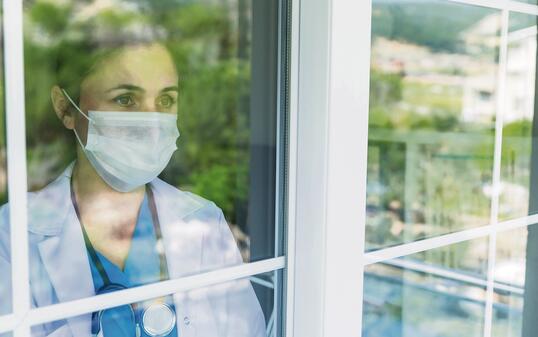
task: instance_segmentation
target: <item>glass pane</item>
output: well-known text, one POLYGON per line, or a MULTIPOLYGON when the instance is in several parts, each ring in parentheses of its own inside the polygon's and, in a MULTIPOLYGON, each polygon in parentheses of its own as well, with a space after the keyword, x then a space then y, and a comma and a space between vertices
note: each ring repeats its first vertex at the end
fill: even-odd
POLYGON ((487 224, 489 220, 491 179, 493 156, 494 131, 500 22, 500 13, 495 10, 443 1, 392 1, 374 0, 372 16, 372 58, 371 65, 366 237, 368 250, 379 248, 487 224))
POLYGON ((278 1, 239 0, 235 3, 207 1, 65 1, 38 0, 25 3, 24 14, 28 162, 29 218, 32 298, 37 307, 93 295, 107 281, 132 287, 281 255, 274 247, 281 246, 282 238, 276 238, 275 224, 281 224, 275 213, 276 202, 283 202, 276 183, 284 184, 283 172, 276 172, 278 96, 279 32, 278 1))
POLYGON ((534 111, 536 52, 536 16, 517 13, 511 13, 508 39, 508 43, 505 107, 503 114, 503 136, 502 151, 501 184, 499 207, 499 219, 504 220, 528 215, 529 195, 532 130, 534 111))
MULTIPOLYGON (((493 315, 492 334, 493 337, 522 337, 522 316, 524 299, 522 289, 517 289, 503 290, 496 289, 494 293, 493 315)), ((536 331, 534 328, 530 331, 536 331)))
MULTIPOLYGON (((495 289, 492 334, 495 337, 522 337, 522 321, 526 286, 526 271, 527 249, 531 249, 535 244, 527 246, 527 241, 529 236, 527 228, 523 228, 504 233, 500 233, 497 238, 495 274, 494 273, 495 289)), ((537 328, 532 329, 536 334, 537 328)), ((534 266, 531 271, 534 272, 534 266)), ((523 335, 525 337, 530 335, 523 335)))
POLYGON ((134 336, 152 336, 152 332, 162 336, 176 337, 183 336, 202 336, 271 337, 282 336, 278 330, 281 324, 277 319, 274 310, 274 297, 270 297, 265 313, 259 305, 265 300, 256 296, 253 287, 264 287, 272 293, 274 289, 274 278, 278 272, 253 276, 249 279, 242 279, 184 292, 178 293, 160 298, 155 298, 129 305, 120 306, 94 313, 34 326, 32 335, 47 336, 51 334, 62 336, 70 335, 77 336, 84 336, 101 331, 107 336, 129 337, 134 336), (140 330, 140 335, 136 334, 136 330, 140 330))
POLYGON ((487 251, 487 240, 481 239, 432 250, 426 253, 413 255, 404 259, 397 259, 368 266, 365 270, 363 317, 363 337, 427 337, 442 336, 446 337, 473 336, 482 336, 484 319, 487 251))
POLYGON ((497 253, 495 269, 495 293, 494 300, 493 337, 528 337, 535 336, 538 332, 538 328, 536 324, 538 303, 538 289, 537 285, 538 275, 538 270, 536 262, 538 257, 538 227, 534 224, 526 228, 522 228, 499 234, 497 238, 497 253))

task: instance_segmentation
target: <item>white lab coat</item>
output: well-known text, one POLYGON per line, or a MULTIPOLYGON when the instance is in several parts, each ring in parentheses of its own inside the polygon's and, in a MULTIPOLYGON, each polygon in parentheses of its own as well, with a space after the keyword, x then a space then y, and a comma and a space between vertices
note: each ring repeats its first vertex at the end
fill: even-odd
MULTIPOLYGON (((70 198, 70 178, 73 165, 70 165, 56 180, 40 191, 28 194, 28 218, 31 298, 33 307, 40 307, 56 303, 88 297, 95 294, 91 272, 80 224, 70 198)), ((161 227, 170 278, 173 279, 221 267, 241 264, 242 260, 234 239, 220 209, 213 203, 193 194, 181 191, 159 179, 155 179, 151 183, 161 227)), ((265 335, 265 321, 258 301, 249 281, 242 280, 173 295, 177 317, 178 333, 180 337, 261 337, 265 335)), ((8 206, 4 205, 0 210, 0 315, 9 312, 11 305, 11 278, 8 206)), ((59 322, 42 324, 32 328, 32 336, 69 337, 90 337, 91 313, 59 322)))

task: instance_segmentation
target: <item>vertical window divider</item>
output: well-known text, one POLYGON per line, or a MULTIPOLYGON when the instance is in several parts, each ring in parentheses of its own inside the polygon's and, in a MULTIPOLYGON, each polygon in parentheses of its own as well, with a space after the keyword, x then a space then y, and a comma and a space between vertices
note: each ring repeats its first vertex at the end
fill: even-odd
POLYGON ((8 190, 9 202, 9 216, 11 240, 12 292, 12 309, 18 324, 14 331, 14 337, 23 337, 30 336, 30 329, 27 323, 22 321, 30 309, 29 264, 27 221, 27 182, 25 128, 24 60, 23 53, 23 0, 3 0, 3 22, 5 86, 5 99, 7 146, 8 190))
POLYGON ((289 30, 290 37, 289 50, 290 60, 289 58, 288 108, 289 128, 288 135, 289 139, 288 148, 288 169, 287 208, 285 216, 286 230, 286 241, 285 253, 287 258, 284 278, 285 284, 283 297, 285 303, 282 315, 283 320, 282 324, 284 328, 284 335, 289 337, 293 336, 294 326, 295 274, 296 234, 296 218, 297 172, 297 163, 298 129, 297 122, 298 118, 299 78, 299 49, 300 5, 300 0, 290 0, 289 4, 291 7, 291 20, 289 30))
POLYGON ((287 331, 287 337, 298 336, 320 337, 325 336, 324 321, 325 280, 327 224, 327 166, 329 93, 330 53, 330 0, 295 0, 293 15, 294 20, 293 31, 290 104, 291 110, 290 181, 290 218, 288 254, 290 258, 289 271, 292 276, 292 283, 288 283, 288 297, 292 297, 292 303, 288 302, 287 317, 289 324, 291 312, 293 319, 291 329, 287 331))
MULTIPOLYGON (((508 41, 509 11, 504 8, 501 13, 501 30, 499 54, 499 64, 497 80, 497 92, 496 103, 495 126, 494 156, 492 178, 492 194, 490 214, 490 224, 494 226, 498 223, 500 189, 501 169, 503 118, 505 106, 506 76, 506 72, 508 41)), ((488 250, 487 280, 484 322, 484 337, 490 337, 492 332, 493 306, 494 281, 495 273, 496 247, 496 231, 491 231, 489 235, 488 250)))
MULTIPOLYGON (((287 176, 287 157, 288 151, 283 147, 289 145, 289 133, 286 129, 288 125, 285 114, 289 111, 287 98, 288 88, 284 81, 288 81, 288 77, 285 75, 288 70, 288 34, 290 29, 289 24, 290 20, 288 7, 292 1, 282 0, 278 2, 278 34, 277 53, 278 57, 277 76, 277 99, 276 144, 276 166, 275 189, 276 193, 275 208, 275 256, 282 254, 287 255, 286 248, 286 226, 287 222, 284 216, 289 208, 281 200, 286 200, 287 186, 286 182, 287 176), (286 172, 285 176, 281 172, 286 172)), ((285 302, 285 298, 283 295, 285 283, 284 277, 287 273, 274 272, 273 276, 274 282, 274 307, 268 325, 267 335, 273 337, 277 336, 285 331, 284 325, 286 321, 283 315, 285 302), (278 275, 282 275, 282 280, 278 275)))
POLYGON ((288 285, 288 336, 361 336, 362 293, 366 200, 366 181, 369 97, 371 0, 351 1, 308 0, 294 3, 291 84, 291 142, 295 141, 290 150, 290 219, 288 254, 288 271, 293 274, 288 285), (290 324, 290 310, 294 319, 290 324))
POLYGON ((327 167, 325 247, 324 294, 324 336, 344 336, 361 335, 362 327, 363 289, 366 213, 368 130, 370 79, 371 60, 370 56, 371 40, 372 0, 363 1, 331 1, 329 17, 329 75, 327 129, 327 167))
POLYGON ((318 337, 361 335, 366 202, 366 180, 368 127, 371 21, 372 0, 353 1, 309 0, 300 2, 300 9, 294 6, 295 14, 299 9, 299 27, 294 25, 292 52, 291 106, 292 132, 296 133, 296 144, 290 153, 290 169, 297 168, 290 176, 290 190, 295 189, 295 194, 290 193, 290 201, 295 208, 292 220, 295 220, 294 228, 289 230, 290 236, 296 236, 287 252, 293 267, 288 263, 289 272, 293 274, 293 299, 287 310, 293 310, 293 329, 288 331, 288 335, 318 337))

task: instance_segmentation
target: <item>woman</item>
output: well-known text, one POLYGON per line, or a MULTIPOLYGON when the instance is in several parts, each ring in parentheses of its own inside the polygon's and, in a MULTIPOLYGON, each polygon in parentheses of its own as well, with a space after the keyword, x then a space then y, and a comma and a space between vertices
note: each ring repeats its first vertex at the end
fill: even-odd
MULTIPOLYGON (((51 96, 54 111, 65 127, 73 132, 78 143, 76 160, 53 182, 40 191, 29 194, 30 282, 33 306, 39 307, 86 297, 241 263, 242 259, 221 211, 215 204, 195 195, 181 191, 157 178, 170 159, 179 133, 176 126, 178 89, 178 75, 168 49, 160 42, 136 42, 117 47, 93 59, 77 88, 71 90, 60 84, 52 87, 51 96)), ((64 321, 42 324, 32 328, 33 336, 136 336, 261 337, 265 332, 265 320, 249 281, 238 281, 226 284, 71 318, 64 321)), ((3 276, 0 298, 9 300, 10 258, 8 207, 1 208, 0 241, 0 271, 3 276)), ((9 310, 10 302, 1 300, 1 311, 9 310)))

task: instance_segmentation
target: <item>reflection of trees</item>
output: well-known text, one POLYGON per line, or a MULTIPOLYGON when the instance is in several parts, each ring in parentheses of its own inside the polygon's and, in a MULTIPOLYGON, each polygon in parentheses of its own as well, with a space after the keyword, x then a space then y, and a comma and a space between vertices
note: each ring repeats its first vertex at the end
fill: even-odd
POLYGON ((468 6, 464 7, 438 1, 375 1, 372 16, 372 33, 376 36, 383 36, 394 40, 407 41, 423 46, 427 46, 435 51, 459 52, 465 48, 460 36, 461 32, 495 11, 487 11, 480 7, 468 6))
MULTIPOLYGON (((455 96, 445 95, 446 102, 432 99, 429 86, 419 86, 405 80, 398 74, 386 74, 373 69, 371 81, 370 118, 368 171, 368 198, 367 239, 371 248, 415 240, 488 223, 489 217, 493 143, 493 132, 486 127, 460 120, 457 110, 450 109, 459 105, 448 102, 459 98, 455 96), (429 106, 428 113, 419 113, 420 106, 429 106), (403 104, 408 104, 407 109, 402 111, 403 104)), ((527 198, 515 195, 517 188, 525 190, 529 183, 530 134, 531 130, 530 120, 514 120, 504 126, 501 170, 502 186, 499 215, 505 217, 524 212, 525 205, 516 205, 527 198)), ((423 253, 422 260, 451 268, 469 269, 468 261, 484 263, 487 250, 482 245, 476 249, 462 245, 457 248, 449 247, 433 252, 423 253)))
MULTIPOLYGON (((378 205, 389 212, 395 213, 387 207, 397 201, 402 207, 400 219, 408 223, 423 224, 419 233, 407 234, 409 240, 432 235, 445 231, 454 226, 461 226, 466 221, 461 217, 463 208, 475 203, 473 214, 482 217, 481 208, 487 209, 487 199, 478 204, 473 202, 491 168, 492 135, 479 125, 461 122, 459 118, 461 104, 456 103, 461 93, 451 88, 444 88, 435 98, 430 86, 407 81, 399 74, 387 74, 374 69, 371 78, 370 122, 370 154, 374 147, 379 147, 379 158, 369 158, 369 176, 376 167, 379 172, 378 181, 380 185, 378 205), (468 184, 461 184, 461 179, 470 180, 468 184), (428 228, 425 224, 438 226, 440 228, 428 228), (426 113, 420 110, 429 109, 426 113)), ((382 237, 389 233, 375 235, 382 237)))
MULTIPOLYGON (((395 244, 446 233, 487 222, 489 218, 489 197, 483 190, 490 182, 492 165, 493 133, 486 127, 461 120, 461 92, 452 88, 439 86, 438 93, 432 91, 433 85, 426 85, 407 80, 400 73, 386 73, 373 69, 371 84, 368 178, 368 201, 367 238, 371 247, 395 244)), ((449 267, 474 268, 465 263, 469 249, 460 246, 457 250, 450 247, 422 257, 425 261, 449 267)), ((473 261, 481 260, 479 256, 473 256, 473 261)))
POLYGON ((74 138, 57 120, 50 103, 50 87, 60 79, 69 83, 76 82, 81 74, 76 70, 91 61, 91 57, 74 47, 85 35, 99 36, 102 43, 117 44, 117 30, 129 30, 133 36, 148 34, 163 36, 179 70, 180 77, 179 124, 181 135, 178 145, 179 149, 163 175, 167 181, 191 190, 219 204, 230 221, 235 222, 235 208, 246 201, 247 196, 249 148, 248 112, 244 100, 248 100, 250 75, 249 62, 250 51, 248 21, 250 1, 242 1, 242 34, 240 40, 237 23, 237 15, 231 7, 224 7, 225 2, 206 1, 206 5, 200 2, 156 1, 110 1, 111 5, 96 10, 96 1, 57 2, 37 1, 25 1, 25 45, 27 134, 30 189, 38 189, 57 175, 66 164, 74 158, 74 138), (60 72, 56 64, 68 64, 67 70, 60 72))
MULTIPOLYGON (((488 189, 491 182, 493 143, 493 131, 482 125, 460 120, 461 112, 455 109, 462 106, 451 102, 459 99, 458 91, 446 88, 440 91, 444 100, 432 98, 431 87, 407 81, 399 74, 386 73, 373 69, 371 79, 369 150, 369 217, 368 238, 372 245, 395 243, 448 232, 468 226, 475 226, 488 221, 489 207, 488 189), (394 230, 402 222, 412 225, 396 234, 394 230), (400 211, 389 206, 396 203, 402 206, 400 211), (427 113, 419 111, 425 106, 429 108, 427 113)), ((508 123, 503 127, 502 178, 506 193, 501 194, 501 217, 519 210, 511 206, 520 199, 509 200, 517 186, 528 186, 530 145, 530 121, 522 119, 508 123)))

